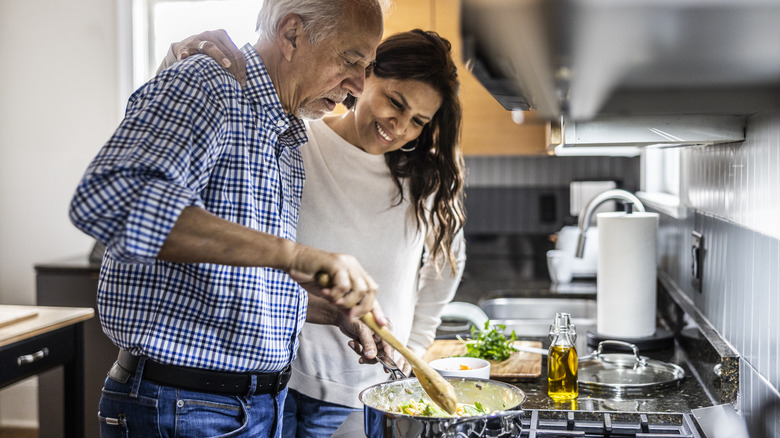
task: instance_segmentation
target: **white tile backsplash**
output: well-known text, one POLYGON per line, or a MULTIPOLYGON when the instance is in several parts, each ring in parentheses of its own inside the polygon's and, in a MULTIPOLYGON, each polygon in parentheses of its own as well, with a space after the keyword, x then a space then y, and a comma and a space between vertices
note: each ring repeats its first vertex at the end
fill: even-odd
POLYGON ((745 142, 684 149, 682 156, 682 179, 688 206, 696 210, 728 220, 768 235, 780 238, 780 115, 759 115, 748 118, 745 142))
MULTIPOLYGON (((780 400, 780 325, 777 320, 780 316, 780 114, 764 114, 747 118, 746 139, 743 143, 683 149, 681 169, 682 189, 681 198, 693 212, 692 218, 679 220, 668 217, 662 218, 659 230, 659 266, 673 278, 725 339, 740 353, 741 378, 738 408, 749 423, 757 419, 761 407, 769 400, 780 400), (693 230, 701 232, 705 240, 704 274, 701 294, 691 286, 690 262, 690 235, 693 230)), ((768 436, 780 436, 780 425, 775 418, 768 436)))

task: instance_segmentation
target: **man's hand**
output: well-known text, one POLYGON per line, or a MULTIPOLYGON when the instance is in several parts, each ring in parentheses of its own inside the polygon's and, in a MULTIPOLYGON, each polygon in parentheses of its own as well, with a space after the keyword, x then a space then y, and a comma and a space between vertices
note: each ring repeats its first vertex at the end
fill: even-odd
POLYGON ((228 69, 233 76, 243 85, 246 83, 246 61, 239 49, 233 42, 224 30, 220 29, 213 31, 206 31, 194 36, 191 36, 173 45, 172 50, 177 60, 182 60, 192 55, 200 53, 206 54, 216 60, 219 64, 228 69))
POLYGON ((291 268, 285 270, 291 277, 302 285, 311 295, 322 298, 334 305, 351 320, 357 319, 373 309, 375 318, 380 326, 386 325, 386 321, 382 312, 375 304, 375 298, 378 287, 374 280, 365 271, 356 258, 349 255, 330 253, 299 245, 291 268))

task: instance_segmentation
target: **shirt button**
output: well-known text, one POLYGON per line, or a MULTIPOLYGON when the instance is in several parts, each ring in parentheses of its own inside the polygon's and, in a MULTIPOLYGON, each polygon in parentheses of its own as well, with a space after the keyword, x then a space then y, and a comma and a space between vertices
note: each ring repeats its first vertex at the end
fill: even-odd
POLYGON ((278 120, 276 124, 279 127, 283 127, 285 124, 286 123, 282 120, 278 120))

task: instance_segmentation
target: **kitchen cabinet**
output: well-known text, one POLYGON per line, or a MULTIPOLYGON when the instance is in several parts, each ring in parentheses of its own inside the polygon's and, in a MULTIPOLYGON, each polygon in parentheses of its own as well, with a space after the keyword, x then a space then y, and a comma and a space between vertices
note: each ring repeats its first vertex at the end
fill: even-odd
MULTIPOLYGON (((92 308, 97 315, 96 300, 100 264, 88 263, 87 256, 39 264, 35 266, 36 274, 37 304, 49 306, 75 306, 92 308)), ((103 332, 99 318, 93 318, 83 323, 83 346, 81 354, 84 360, 83 398, 80 410, 83 414, 84 434, 86 438, 99 437, 99 427, 96 416, 103 383, 107 373, 117 356, 118 350, 103 332)), ((64 437, 61 425, 64 420, 62 414, 63 395, 61 382, 63 377, 63 369, 55 369, 39 376, 38 392, 39 398, 39 436, 44 437, 64 437)))
POLYGON ((436 31, 451 42, 453 55, 457 65, 461 82, 460 97, 463 109, 463 118, 461 140, 462 148, 465 155, 545 155, 550 141, 550 123, 534 120, 532 112, 525 112, 527 122, 520 124, 514 122, 510 113, 481 85, 473 74, 469 72, 462 60, 462 42, 460 36, 460 2, 455 0, 395 0, 385 20, 385 36, 417 28, 436 31))
MULTIPOLYGON (((59 404, 49 406, 49 410, 40 412, 42 419, 57 419, 52 428, 59 434, 71 437, 83 437, 85 425, 89 422, 96 423, 94 410, 90 410, 88 415, 84 408, 84 382, 83 325, 94 316, 94 310, 90 308, 63 307, 21 306, 1 305, 0 315, 29 313, 30 317, 12 320, 0 328, 0 388, 53 369, 58 370, 58 380, 52 383, 52 387, 59 396, 59 404)), ((39 430, 40 436, 47 437, 56 436, 39 430)))

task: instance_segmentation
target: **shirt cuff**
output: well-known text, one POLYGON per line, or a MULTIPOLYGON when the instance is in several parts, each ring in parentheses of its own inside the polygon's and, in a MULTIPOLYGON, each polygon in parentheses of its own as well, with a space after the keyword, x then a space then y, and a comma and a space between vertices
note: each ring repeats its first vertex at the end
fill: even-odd
POLYGON ((126 223, 126 228, 122 239, 111 247, 112 255, 120 261, 147 263, 153 263, 166 239, 182 211, 186 206, 203 206, 202 201, 187 188, 159 180, 148 181, 136 199, 136 203, 130 211, 126 223))

